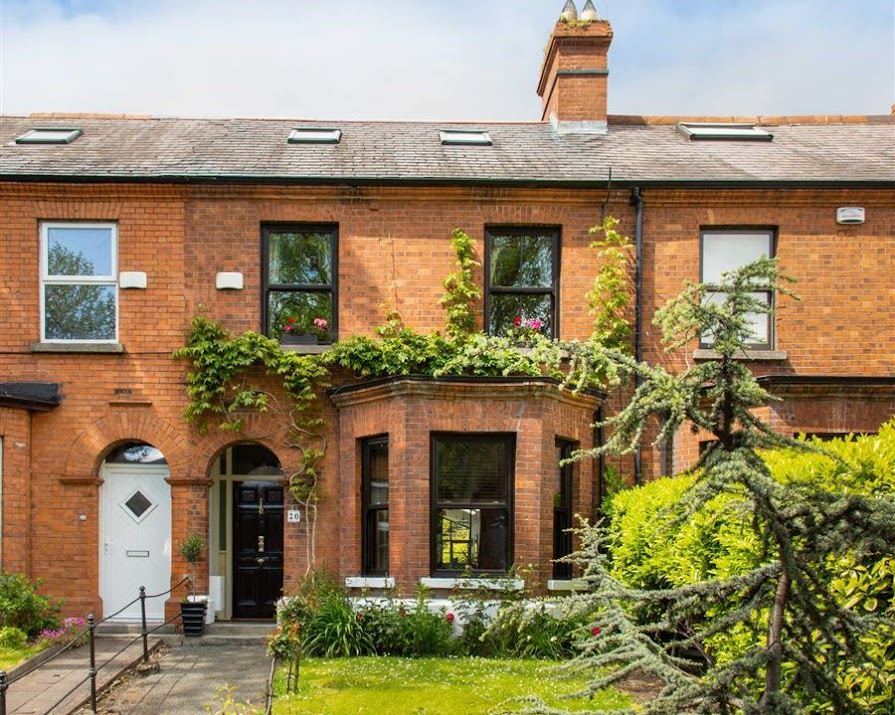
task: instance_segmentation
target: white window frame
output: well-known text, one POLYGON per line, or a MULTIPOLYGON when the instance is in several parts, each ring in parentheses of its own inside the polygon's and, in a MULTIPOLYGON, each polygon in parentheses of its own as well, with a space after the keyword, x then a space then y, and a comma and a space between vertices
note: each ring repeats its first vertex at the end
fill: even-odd
MULTIPOLYGON (((707 300, 723 300, 725 293, 719 290, 711 290, 716 284, 706 278, 706 241, 713 239, 723 239, 734 242, 738 237, 745 237, 766 236, 768 241, 768 253, 767 258, 774 258, 776 254, 776 231, 770 228, 758 227, 754 228, 744 227, 742 228, 710 228, 702 229, 700 233, 700 282, 707 284, 710 289, 707 300)), ((753 316, 755 321, 765 321, 767 338, 766 342, 751 343, 747 347, 752 350, 774 350, 776 339, 775 322, 773 312, 775 306, 775 291, 769 286, 768 290, 752 293, 753 297, 766 296, 769 308, 772 312, 768 313, 757 313, 753 316)), ((702 335, 700 339, 700 347, 711 349, 713 341, 710 336, 702 335)), ((731 267, 739 269, 747 263, 731 267)))
POLYGON ((76 222, 40 222, 40 254, 41 272, 40 305, 40 328, 41 342, 51 343, 80 344, 117 344, 119 335, 119 295, 117 282, 118 270, 118 228, 115 222, 96 222, 92 223, 76 222), (113 338, 96 340, 82 339, 47 339, 46 334, 46 288, 50 285, 87 285, 110 286, 115 292, 115 334, 113 338), (111 250, 110 273, 106 275, 84 276, 50 276, 48 266, 48 237, 50 229, 109 229, 111 237, 111 250))

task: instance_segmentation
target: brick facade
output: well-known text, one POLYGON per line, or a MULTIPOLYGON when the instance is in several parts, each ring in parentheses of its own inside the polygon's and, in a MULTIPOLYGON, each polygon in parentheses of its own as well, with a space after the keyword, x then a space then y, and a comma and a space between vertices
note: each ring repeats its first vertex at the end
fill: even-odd
MULTIPOLYGON (((471 235, 481 259, 488 226, 545 227, 559 230, 561 270, 557 286, 561 339, 587 339, 592 325, 586 298, 598 269, 589 231, 607 213, 620 219, 619 230, 634 238, 637 218, 631 199, 635 185, 643 199, 643 358, 677 370, 705 356, 695 345, 674 355, 663 352, 653 319, 658 308, 700 275, 700 230, 759 227, 772 230, 782 271, 795 277, 801 301, 779 297, 775 351, 749 363, 783 399, 762 413, 775 428, 788 433, 872 432, 895 412, 895 333, 892 238, 895 234, 894 182, 727 181, 617 180, 602 175, 575 181, 302 180, 107 180, 0 179, 0 297, 4 307, 0 346, 0 377, 3 381, 61 383, 62 405, 44 412, 0 401, 2 452, 2 567, 44 579, 46 592, 65 599, 66 614, 103 613, 100 570, 103 463, 113 449, 129 442, 146 442, 164 453, 170 475, 172 524, 170 537, 172 586, 189 570, 173 546, 191 531, 220 535, 220 507, 208 499, 222 453, 247 440, 269 448, 287 475, 297 472, 299 456, 277 436, 282 427, 273 414, 248 415, 241 435, 212 428, 205 434, 183 422, 186 365, 170 357, 186 341, 193 316, 206 315, 235 333, 261 329, 262 227, 304 223, 338 227, 338 335, 373 334, 388 306, 419 332, 443 329, 442 280, 455 266, 449 238, 456 227, 471 235), (119 290, 119 345, 112 350, 40 344, 40 224, 44 222, 114 222, 118 237, 118 270, 146 272, 148 287, 119 290), (840 226, 834 216, 840 206, 863 206, 867 217, 862 225, 840 226), (217 290, 218 272, 242 273, 243 290, 217 290)), ((321 494, 315 543, 317 560, 340 578, 360 575, 360 440, 385 433, 389 437, 390 521, 390 574, 403 594, 430 573, 430 447, 432 432, 512 433, 516 440, 513 504, 513 561, 533 568, 528 585, 543 593, 550 578, 556 437, 592 446, 594 411, 616 409, 624 397, 573 396, 542 380, 442 381, 397 379, 368 384, 337 373, 334 392, 320 395, 315 405, 328 447, 321 464, 321 494)), ((545 120, 606 122, 606 51, 612 35, 607 22, 581 28, 557 25, 541 78, 545 120)), ((307 532, 300 523, 284 526, 284 586, 288 591, 309 569, 307 532)), ((577 513, 593 514, 600 487, 596 464, 584 462, 575 467, 573 508, 577 513)), ((701 436, 682 430, 665 461, 679 471, 696 459, 701 436)), ((664 470, 658 449, 645 448, 642 478, 653 479, 664 470)), ((608 137, 616 127, 668 123, 665 119, 609 117, 608 137)), ((209 561, 199 571, 200 589, 208 585, 209 561)), ((823 125, 861 119, 821 118, 823 125)), ((180 590, 168 601, 168 614, 174 611, 180 590)), ((630 481, 631 463, 619 463, 630 481)), ((484 286, 481 268, 473 278, 484 286)))

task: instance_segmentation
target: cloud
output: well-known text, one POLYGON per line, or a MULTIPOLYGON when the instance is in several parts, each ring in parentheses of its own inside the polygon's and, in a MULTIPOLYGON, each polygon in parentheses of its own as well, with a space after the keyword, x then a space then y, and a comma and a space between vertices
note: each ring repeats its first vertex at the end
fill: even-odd
MULTIPOLYGON (((124 0, 4 0, 2 7, 2 66, 0 108, 5 114, 38 111, 103 111, 185 116, 259 116, 333 119, 538 120, 541 107, 535 91, 544 46, 563 3, 558 0, 454 0, 447 2, 400 0, 346 0, 338 4, 290 0, 124 0)), ((659 114, 886 113, 893 98, 892 11, 887 0, 854 0, 834 6, 831 0, 744 1, 605 0, 596 5, 612 21, 615 37, 610 55, 610 112, 659 114)))

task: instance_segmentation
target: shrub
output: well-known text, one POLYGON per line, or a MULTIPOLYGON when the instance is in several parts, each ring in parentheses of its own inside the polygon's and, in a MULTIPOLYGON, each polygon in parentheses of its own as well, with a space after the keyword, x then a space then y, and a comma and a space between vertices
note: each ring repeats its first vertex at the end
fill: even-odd
POLYGON ((302 639, 304 652, 308 654, 329 657, 342 657, 374 654, 375 650, 372 639, 363 627, 362 620, 352 607, 347 595, 343 592, 327 591, 315 612, 308 620, 302 639))
POLYGON ((52 628, 44 629, 38 634, 38 639, 43 645, 66 644, 73 643, 78 646, 86 643, 88 631, 86 619, 82 618, 65 618, 62 623, 58 628, 52 628))
POLYGON ((434 612, 427 607, 428 595, 425 589, 421 587, 417 591, 417 599, 415 605, 405 618, 406 624, 405 628, 410 630, 410 641, 412 645, 411 656, 442 656, 451 651, 451 640, 453 633, 453 614, 448 615, 442 610, 434 612))
POLYGON ((376 655, 407 657, 413 655, 413 635, 408 625, 407 611, 405 607, 399 605, 389 597, 385 602, 368 604, 358 611, 358 617, 374 645, 376 655))
POLYGON ((0 648, 15 650, 22 650, 27 644, 27 634, 19 628, 12 626, 0 627, 0 648))
POLYGON ((479 638, 492 655, 498 657, 544 659, 560 660, 572 657, 575 653, 575 645, 583 633, 583 626, 588 620, 582 616, 570 616, 562 617, 551 614, 544 602, 534 602, 523 607, 500 609, 493 622, 479 638))
MULTIPOLYGON (((701 512, 683 520, 670 510, 694 481, 692 477, 686 476, 660 480, 613 496, 609 529, 613 575, 632 587, 644 589, 674 588, 714 577, 722 578, 744 572, 759 562, 763 548, 748 528, 750 515, 743 513, 737 494, 727 494, 710 501, 701 512)), ((868 661, 849 664, 840 653, 829 653, 830 660, 841 662, 839 680, 854 700, 875 715, 885 713, 895 699, 895 615, 895 559, 888 553, 841 553, 827 564, 833 590, 842 604, 860 616, 878 617, 879 623, 861 639, 868 661)), ((763 456, 776 480, 840 494, 863 494, 877 498, 890 498, 895 492, 895 422, 882 426, 877 437, 848 437, 814 445, 826 452, 808 453, 785 450, 767 452, 763 456)), ((728 633, 711 637, 703 644, 714 661, 722 664, 762 643, 766 635, 766 613, 760 614, 753 623, 742 624, 728 633)), ((833 712, 832 704, 812 706, 811 712, 833 712)), ((718 612, 706 612, 707 617, 717 616, 718 612)), ((682 630, 694 626, 681 623, 682 630)))
POLYGON ((36 590, 40 585, 40 581, 32 583, 22 574, 0 573, 0 627, 12 626, 21 629, 30 638, 36 637, 42 629, 59 627, 58 615, 61 606, 46 596, 38 594, 36 590))
POLYGON ((283 599, 278 606, 278 616, 279 630, 270 644, 270 649, 289 659, 298 659, 302 654, 332 657, 372 654, 374 650, 372 642, 364 630, 348 598, 347 593, 324 572, 315 571, 300 583, 296 593, 283 599), (298 647, 295 642, 297 638, 300 643, 298 647))

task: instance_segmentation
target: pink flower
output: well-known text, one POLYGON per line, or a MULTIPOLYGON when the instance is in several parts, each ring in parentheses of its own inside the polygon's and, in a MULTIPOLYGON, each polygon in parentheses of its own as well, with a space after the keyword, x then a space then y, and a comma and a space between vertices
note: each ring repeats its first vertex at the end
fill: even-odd
POLYGON ((446 620, 450 623, 453 623, 455 619, 455 615, 451 612, 450 612, 445 615, 446 620))
POLYGON ((539 319, 535 318, 536 319, 531 319, 525 322, 525 327, 535 330, 540 330, 544 323, 539 319))
POLYGON ((315 318, 313 322, 314 325, 322 330, 326 330, 328 327, 328 323, 326 319, 320 318, 315 318))
POLYGON ((599 636, 601 632, 601 628, 596 626, 591 629, 592 636, 599 636))

